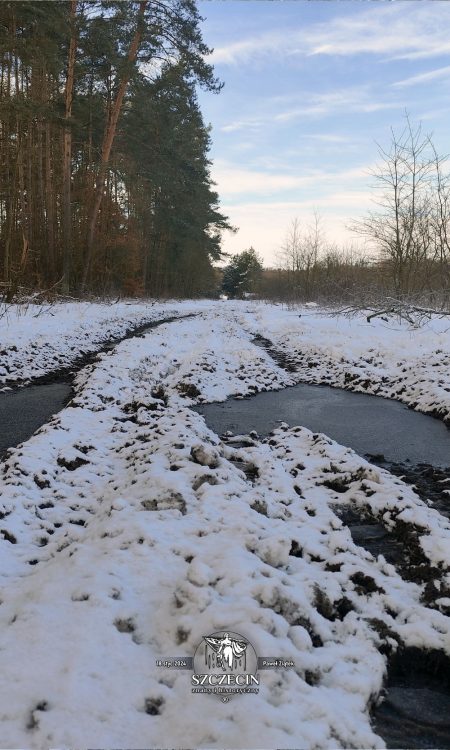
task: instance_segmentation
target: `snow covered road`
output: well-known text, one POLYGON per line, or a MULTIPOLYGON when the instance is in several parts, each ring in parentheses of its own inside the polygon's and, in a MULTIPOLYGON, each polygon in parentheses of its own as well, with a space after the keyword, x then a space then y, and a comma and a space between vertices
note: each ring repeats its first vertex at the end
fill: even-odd
MULTIPOLYGON (((329 349, 330 341, 292 313, 262 305, 197 303, 198 317, 164 325, 142 338, 126 340, 77 375, 75 399, 53 421, 6 458, 1 481, 2 588, 0 649, 2 667, 0 747, 94 747, 369 748, 385 746, 370 724, 369 712, 381 691, 387 655, 400 645, 450 653, 450 523, 418 498, 410 487, 324 436, 282 425, 264 442, 255 435, 239 442, 214 435, 189 405, 293 384, 299 377, 280 368, 252 338, 259 331, 278 344, 304 350, 314 340, 322 353, 329 349), (156 659, 193 654, 203 635, 227 628, 248 638, 259 654, 293 659, 294 669, 261 671, 260 692, 221 703, 216 696, 192 694, 189 673, 156 667, 156 659), (348 509, 381 522, 397 538, 405 540, 405 564, 401 570, 357 545, 340 517, 348 509)), ((448 409, 449 384, 437 367, 431 374, 434 401, 448 409)), ((351 356, 360 363, 368 341, 351 339, 351 356)), ((427 341, 414 349, 424 362, 439 347, 427 341)), ((383 373, 387 383, 395 369, 384 356, 383 373)), ((399 348, 387 335, 384 352, 399 348)), ((329 362, 340 358, 334 349, 329 362)))

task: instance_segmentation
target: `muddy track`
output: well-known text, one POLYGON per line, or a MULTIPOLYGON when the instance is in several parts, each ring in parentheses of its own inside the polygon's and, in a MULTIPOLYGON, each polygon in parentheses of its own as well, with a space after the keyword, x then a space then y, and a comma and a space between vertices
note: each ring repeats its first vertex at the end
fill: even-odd
MULTIPOLYGON (((406 647, 397 632, 386 624, 385 620, 374 618, 369 622, 380 638, 379 649, 386 659, 386 671, 382 689, 370 707, 371 722, 375 732, 382 737, 388 748, 440 749, 450 750, 450 658, 444 651, 406 647)), ((432 566, 421 549, 419 537, 422 530, 399 521, 393 530, 386 529, 369 508, 363 510, 350 503, 332 509, 348 528, 355 544, 364 548, 376 558, 381 555, 394 566, 401 577, 422 586, 421 604, 448 614, 436 600, 449 595, 444 580, 445 570, 432 566)), ((223 435, 221 439, 232 450, 227 459, 243 471, 249 483, 254 484, 258 477, 257 469, 250 459, 246 460, 246 449, 258 443, 258 436, 254 433, 244 436, 223 435)), ((334 604, 334 613, 318 599, 317 610, 326 617, 343 619, 354 607, 345 597, 334 604)), ((351 579, 368 596, 377 590, 375 580, 366 575, 355 573, 351 579)), ((302 621, 310 636, 314 647, 319 648, 324 645, 307 621, 302 621)), ((302 557, 302 549, 293 541, 289 555, 302 557)), ((267 503, 261 502, 252 506, 255 511, 267 515, 267 503)), ((396 611, 387 610, 387 614, 395 621, 398 615, 396 611)), ((309 676, 305 673, 305 680, 314 686, 309 676)), ((270 444, 270 436, 261 441, 270 444)), ((340 487, 345 483, 342 476, 340 487)), ((331 565, 328 570, 335 570, 331 565)))
MULTIPOLYGON (((314 360, 314 356, 303 355, 299 352, 297 357, 292 353, 286 352, 276 347, 272 341, 259 334, 253 334, 252 343, 265 349, 278 366, 290 373, 298 373, 300 370, 298 356, 303 357, 303 364, 307 364, 309 370, 317 368, 321 363, 314 360)), ((400 398, 396 399, 385 395, 377 388, 376 392, 368 390, 372 384, 371 380, 368 378, 361 379, 361 376, 350 372, 344 372, 344 383, 337 386, 330 377, 326 379, 316 378, 298 381, 306 384, 325 385, 350 391, 383 397, 398 401, 411 410, 415 411, 416 403, 409 403, 400 398), (355 388, 355 386, 362 386, 362 388, 355 388)), ((450 416, 437 407, 436 408, 421 412, 444 423, 450 431, 450 416)), ((397 393, 398 396, 405 391, 405 386, 402 387, 397 393)))
POLYGON ((265 349, 278 366, 290 373, 297 372, 297 366, 294 358, 276 348, 272 342, 268 339, 259 334, 255 334, 252 340, 252 343, 265 349))
POLYGON ((388 748, 438 748, 445 750, 450 749, 450 658, 440 651, 422 651, 417 648, 400 648, 389 660, 387 675, 382 694, 383 701, 372 709, 372 719, 374 730, 382 736, 388 748))
POLYGON ((448 518, 450 518, 450 467, 444 468, 434 467, 426 463, 420 463, 416 465, 412 465, 397 463, 393 463, 386 461, 382 455, 368 455, 370 462, 390 472, 412 487, 417 495, 426 503, 448 518))
POLYGON ((0 461, 4 458, 9 448, 13 448, 26 440, 68 404, 73 397, 73 379, 80 369, 95 362, 100 355, 111 350, 122 341, 136 337, 142 337, 148 332, 166 323, 193 317, 193 313, 188 315, 171 317, 158 320, 130 329, 122 336, 110 339, 95 351, 78 357, 69 366, 52 371, 42 376, 27 382, 17 381, 15 389, 10 388, 0 394, 0 420, 2 429, 0 435, 0 461))
MULTIPOLYGON (((383 688, 371 710, 371 718, 374 730, 385 740, 387 748, 434 749, 450 750, 450 657, 442 651, 406 648, 395 633, 389 632, 384 622, 373 620, 372 625, 384 641, 379 650, 387 657, 387 668, 383 688), (389 638, 399 643, 395 651, 388 644, 389 638)), ((387 562, 393 565, 402 578, 423 586, 421 602, 424 606, 440 611, 444 615, 450 615, 450 608, 442 604, 442 598, 450 596, 450 590, 445 581, 446 570, 432 566, 422 550, 420 543, 421 530, 412 525, 397 521, 395 527, 389 530, 375 517, 368 507, 367 511, 350 506, 339 506, 333 510, 348 528, 355 544, 364 548, 376 558, 382 554, 387 562)), ((411 481, 428 468, 419 467, 415 473, 414 467, 409 469, 411 481)), ((429 467, 439 478, 443 473, 429 467)), ((405 467, 397 467, 399 472, 405 467)))
MULTIPOLYGON (((442 651, 406 648, 393 633, 387 632, 387 626, 381 620, 372 623, 376 630, 379 626, 383 644, 380 649, 388 659, 383 689, 371 709, 371 719, 374 730, 382 737, 388 748, 450 749, 450 657, 442 651), (393 648, 396 639, 399 646, 393 648)), ((335 512, 349 529, 355 544, 364 548, 376 558, 381 554, 394 566, 401 577, 422 586, 421 602, 425 606, 439 611, 446 616, 450 615, 450 608, 443 605, 442 600, 450 597, 450 591, 445 580, 446 570, 433 566, 425 555, 420 544, 420 535, 427 532, 396 520, 393 530, 389 529, 376 518, 369 507, 365 510, 348 505, 336 507, 335 512)), ((450 518, 450 489, 450 468, 443 469, 424 463, 413 465, 388 462, 382 454, 367 456, 371 462, 395 475, 411 486, 421 499, 444 515, 450 518)), ((264 348, 274 361, 289 373, 298 372, 295 359, 277 349, 269 339, 256 335, 252 342, 264 348)), ((235 447, 245 447, 242 437, 235 447)), ((437 412, 433 417, 443 418, 437 412)), ((241 467, 247 474, 246 465, 241 467)))
POLYGON ((428 532, 424 529, 419 529, 410 524, 397 520, 393 529, 388 529, 368 510, 364 512, 348 506, 334 508, 335 513, 349 529, 355 544, 364 548, 374 556, 383 555, 387 562, 393 565, 404 580, 410 581, 424 586, 421 601, 426 606, 440 611, 446 615, 450 615, 450 608, 444 604, 438 603, 442 598, 450 596, 450 590, 444 579, 449 571, 444 567, 434 567, 424 553, 420 543, 420 537, 428 532))
MULTIPOLYGON (((334 511, 348 527, 356 544, 363 547, 376 557, 382 553, 387 561, 393 565, 404 579, 425 585, 421 601, 428 607, 439 609, 443 614, 450 615, 450 609, 436 604, 436 600, 450 596, 450 591, 443 581, 446 571, 433 567, 420 546, 420 536, 427 531, 392 518, 395 524, 393 529, 389 529, 378 520, 369 509, 362 511, 350 506, 341 508, 334 511)), ((415 493, 427 504, 450 519, 450 467, 439 468, 423 462, 415 465, 388 462, 382 454, 367 456, 370 462, 390 472, 412 487, 415 493)), ((263 347, 279 366, 290 372, 295 372, 295 363, 276 348, 270 340, 258 335, 252 340, 258 345, 263 347)))
POLYGON ((9 393, 12 390, 22 388, 33 385, 48 384, 59 382, 69 382, 77 372, 86 366, 93 363, 98 356, 109 351, 121 342, 135 337, 144 336, 147 332, 164 324, 195 317, 199 314, 197 313, 191 313, 180 316, 173 316, 148 322, 135 327, 128 328, 126 332, 117 337, 113 337, 103 342, 98 348, 91 352, 81 354, 73 359, 70 365, 55 369, 41 376, 33 377, 26 380, 21 379, 13 380, 3 383, 0 389, 7 388, 9 393))

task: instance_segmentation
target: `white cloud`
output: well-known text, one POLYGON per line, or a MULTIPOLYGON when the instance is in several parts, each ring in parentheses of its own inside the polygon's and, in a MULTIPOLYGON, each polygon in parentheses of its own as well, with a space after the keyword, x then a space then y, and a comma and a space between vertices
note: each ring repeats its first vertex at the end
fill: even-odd
POLYGON ((352 112, 364 112, 368 113, 381 110, 392 109, 398 109, 401 105, 398 100, 392 101, 375 101, 369 86, 353 87, 317 94, 310 95, 308 103, 297 106, 275 115, 275 121, 286 122, 305 116, 325 116, 339 111, 352 112))
POLYGON ((211 171, 212 177, 222 198, 226 200, 231 196, 248 195, 270 195, 292 190, 313 189, 320 186, 320 190, 333 189, 333 186, 347 184, 351 187, 358 181, 366 185, 370 177, 370 167, 366 165, 339 171, 310 170, 306 173, 294 174, 285 170, 276 172, 263 170, 247 169, 223 160, 218 160, 213 163, 211 171))
POLYGON ((351 17, 335 19, 328 24, 318 25, 308 33, 309 41, 308 55, 337 55, 348 56, 360 53, 411 59, 422 57, 432 57, 450 51, 450 41, 445 21, 450 19, 450 8, 443 3, 410 3, 378 4, 351 17))
MULTIPOLYGON (((367 10, 358 10, 353 16, 337 17, 326 23, 311 24, 306 27, 274 30, 218 47, 210 58, 213 63, 236 65, 260 58, 275 56, 292 56, 330 55, 349 56, 362 53, 405 59, 429 58, 450 53, 450 36, 448 32, 450 17, 450 4, 439 0, 425 3, 415 2, 387 4, 383 3, 375 4, 367 10)), ((302 20, 299 12, 299 27, 302 20)))
POLYGON ((336 134, 328 134, 325 133, 321 134, 308 134, 303 136, 303 138, 322 142, 326 143, 337 144, 347 143, 351 140, 349 137, 336 134))
POLYGON ((283 171, 267 171, 256 169, 246 169, 229 162, 219 161, 213 165, 213 177, 218 185, 218 190, 222 197, 222 210, 239 229, 236 235, 225 233, 223 240, 224 251, 234 254, 252 245, 261 253, 266 264, 273 265, 287 228, 292 218, 297 216, 305 222, 310 221, 313 211, 317 209, 324 216, 324 227, 329 239, 339 243, 348 243, 356 240, 346 227, 349 221, 367 211, 371 204, 371 194, 368 188, 370 165, 359 166, 341 171, 311 170, 306 174, 294 174, 283 171), (288 195, 288 199, 281 197, 288 195))
POLYGON ((281 51, 286 42, 286 38, 284 30, 276 33, 266 33, 237 42, 230 43, 221 47, 215 48, 209 60, 213 64, 221 63, 231 65, 236 65, 254 58, 255 56, 264 55, 281 51))
POLYGON ((294 189, 302 185, 305 178, 298 177, 283 173, 274 173, 241 168, 224 162, 216 162, 211 169, 213 179, 217 184, 219 193, 224 196, 252 193, 253 194, 268 194, 285 190, 294 189))
POLYGON ((419 75, 413 76, 403 80, 396 82, 391 85, 394 87, 407 87, 419 84, 426 83, 433 80, 450 77, 450 66, 445 66, 419 75))
POLYGON ((240 130, 255 130, 260 128, 265 122, 261 119, 245 119, 241 120, 236 120, 229 123, 220 127, 221 132, 236 132, 240 130))
POLYGON ((448 116, 449 110, 450 112, 450 107, 446 106, 448 107, 444 107, 431 110, 427 110, 423 112, 419 112, 417 119, 420 121, 432 121, 442 117, 443 116, 448 116))
MULTIPOLYGON (((294 95, 280 97, 278 96, 265 99, 257 105, 253 104, 253 109, 259 107, 257 113, 251 117, 234 120, 219 127, 222 132, 231 133, 241 131, 256 131, 270 124, 279 124, 288 123, 299 118, 315 118, 327 116, 341 112, 355 112, 368 113, 390 109, 400 109, 404 106, 397 97, 391 100, 387 99, 383 100, 377 99, 371 85, 355 87, 350 87, 318 93, 303 91, 294 95)), ((329 135, 322 137, 330 139, 337 136, 329 135)))

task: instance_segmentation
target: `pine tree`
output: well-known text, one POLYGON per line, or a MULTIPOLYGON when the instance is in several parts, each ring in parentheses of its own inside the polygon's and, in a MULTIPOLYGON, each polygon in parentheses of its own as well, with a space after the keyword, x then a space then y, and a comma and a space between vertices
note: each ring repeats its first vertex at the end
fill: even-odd
POLYGON ((224 270, 222 285, 222 289, 223 293, 230 297, 235 297, 239 298, 256 291, 263 270, 262 263, 255 250, 252 247, 239 254, 233 255, 229 263, 224 270))
POLYGON ((196 294, 213 284, 212 260, 220 258, 220 235, 230 225, 218 208, 218 198, 210 178, 208 155, 210 137, 199 110, 196 94, 198 84, 216 93, 221 87, 203 56, 209 51, 201 38, 198 12, 192 0, 150 0, 135 2, 63 0, 38 2, 0 2, 0 278, 11 295, 19 285, 96 290, 124 289, 132 292, 196 294))

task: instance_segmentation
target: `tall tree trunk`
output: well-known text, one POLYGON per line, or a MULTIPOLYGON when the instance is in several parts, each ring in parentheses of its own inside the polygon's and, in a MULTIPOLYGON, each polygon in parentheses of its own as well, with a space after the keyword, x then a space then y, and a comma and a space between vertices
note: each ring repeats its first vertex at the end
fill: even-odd
MULTIPOLYGON (((11 241, 13 225, 13 216, 17 171, 18 152, 17 150, 15 160, 14 177, 12 186, 6 206, 6 237, 4 250, 3 267, 3 274, 5 282, 10 282, 11 250, 11 241)), ((7 86, 5 94, 5 98, 9 103, 11 96, 12 65, 13 61, 14 37, 15 31, 14 24, 11 24, 11 30, 10 49, 6 56, 7 76, 7 86)), ((5 146, 5 154, 2 163, 8 166, 12 160, 13 150, 10 144, 10 135, 14 127, 11 122, 11 118, 9 116, 5 125, 7 136, 2 138, 2 146, 5 146)), ((10 181, 11 173, 10 167, 6 172, 6 182, 10 181)))
MULTIPOLYGON (((48 264, 48 253, 46 223, 44 180, 44 126, 43 115, 39 113, 35 123, 36 138, 35 151, 36 162, 34 178, 34 187, 35 195, 33 220, 34 228, 35 260, 41 281, 46 285, 50 283, 48 264)), ((36 72, 35 89, 34 97, 44 108, 46 104, 45 93, 46 68, 44 64, 40 64, 36 72)))
POLYGON ((85 288, 88 280, 93 258, 94 238, 96 224, 102 201, 104 190, 104 185, 111 151, 124 98, 131 74, 131 67, 136 59, 142 36, 142 23, 148 0, 141 0, 139 7, 136 30, 130 46, 124 71, 105 131, 103 140, 101 158, 93 207, 88 228, 87 243, 82 288, 85 288))
MULTIPOLYGON (((10 283, 11 267, 11 244, 14 221, 14 210, 17 197, 17 183, 18 173, 19 151, 18 149, 13 175, 13 178, 6 211, 6 230, 4 256, 4 266, 3 270, 4 280, 6 283, 10 283)), ((20 149, 20 143, 17 148, 20 149)))
POLYGON ((54 188, 52 180, 52 172, 51 165, 52 161, 51 138, 51 127, 49 121, 45 125, 45 194, 46 208, 47 230, 48 256, 48 266, 49 278, 54 282, 56 273, 55 262, 55 222, 54 199, 54 188))
MULTIPOLYGON (((29 116, 26 123, 27 133, 25 151, 25 180, 26 212, 26 231, 23 236, 23 245, 19 268, 20 275, 23 276, 25 281, 33 286, 39 283, 37 263, 28 267, 29 260, 36 259, 36 246, 35 242, 33 221, 34 213, 35 195, 33 190, 34 182, 35 150, 36 150, 32 118, 29 116)), ((30 75, 27 80, 27 88, 26 93, 27 99, 29 99, 31 86, 30 75)))
POLYGON ((72 140, 71 123, 74 81, 74 74, 77 43, 76 22, 77 0, 70 0, 70 38, 65 93, 65 122, 63 144, 63 174, 62 197, 62 230, 63 252, 63 290, 66 294, 70 288, 72 252, 71 209, 71 176, 72 140))

